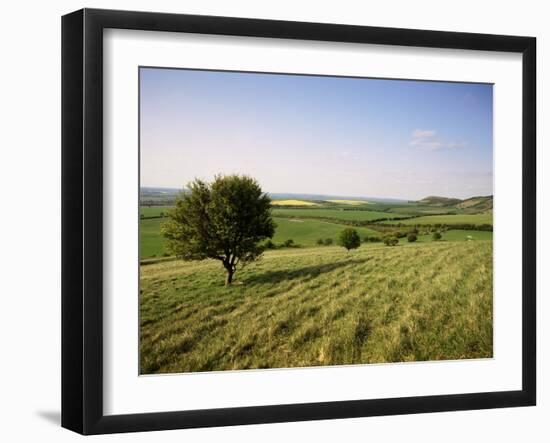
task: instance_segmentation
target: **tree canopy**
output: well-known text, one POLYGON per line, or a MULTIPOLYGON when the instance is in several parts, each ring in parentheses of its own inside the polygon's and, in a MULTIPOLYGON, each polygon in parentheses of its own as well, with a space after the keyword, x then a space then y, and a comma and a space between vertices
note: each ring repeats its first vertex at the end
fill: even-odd
POLYGON ((219 175, 210 183, 197 179, 187 185, 188 191, 184 192, 177 198, 175 206, 168 214, 161 228, 163 235, 167 238, 167 250, 183 260, 200 260, 208 258, 220 260, 226 271, 226 284, 231 284, 233 277, 238 265, 242 266, 259 258, 265 249, 259 243, 273 236, 275 229, 275 224, 271 216, 271 200, 262 190, 257 181, 249 176, 233 175, 219 175))
POLYGON ((361 240, 356 230, 352 228, 345 228, 341 233, 339 239, 339 245, 345 247, 348 251, 359 247, 361 243, 361 240))

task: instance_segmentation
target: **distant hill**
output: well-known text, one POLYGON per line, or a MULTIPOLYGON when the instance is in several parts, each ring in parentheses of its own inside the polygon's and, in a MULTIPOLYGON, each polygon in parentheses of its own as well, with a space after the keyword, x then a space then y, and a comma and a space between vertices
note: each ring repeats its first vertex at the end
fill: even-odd
POLYGON ((353 201, 360 201, 362 202, 367 201, 384 203, 382 202, 391 203, 405 203, 406 199, 387 198, 363 196, 359 197, 355 196, 328 195, 324 194, 312 194, 290 193, 268 193, 273 200, 291 200, 289 199, 297 200, 320 201, 340 200, 353 201))
POLYGON ((488 212, 493 210, 493 196, 477 196, 466 199, 457 204, 456 207, 463 210, 465 212, 488 212))
POLYGON ((429 196, 417 202, 421 204, 433 206, 454 206, 462 202, 460 199, 450 198, 438 196, 429 196))
POLYGON ((450 208, 450 207, 459 209, 461 213, 482 213, 491 212, 493 208, 493 195, 488 196, 477 196, 469 198, 463 200, 454 198, 450 198, 438 196, 430 196, 416 202, 419 204, 437 207, 441 207, 450 208))

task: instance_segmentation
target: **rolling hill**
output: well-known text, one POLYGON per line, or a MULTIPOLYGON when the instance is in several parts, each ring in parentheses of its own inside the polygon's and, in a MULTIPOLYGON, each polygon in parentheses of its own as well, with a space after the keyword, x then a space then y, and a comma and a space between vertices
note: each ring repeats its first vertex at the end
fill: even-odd
POLYGON ((438 196, 430 196, 416 202, 423 205, 438 207, 453 208, 459 209, 461 213, 471 214, 476 213, 485 213, 492 212, 493 206, 493 195, 488 196, 477 196, 468 198, 463 200, 438 196))

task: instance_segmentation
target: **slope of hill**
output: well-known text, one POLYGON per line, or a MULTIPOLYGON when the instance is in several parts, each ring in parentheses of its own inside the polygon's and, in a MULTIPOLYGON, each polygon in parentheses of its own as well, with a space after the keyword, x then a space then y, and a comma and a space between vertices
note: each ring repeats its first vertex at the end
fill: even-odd
POLYGON ((478 197, 473 197, 462 201, 455 206, 458 208, 464 210, 464 212, 487 212, 492 211, 493 207, 493 196, 480 196, 478 197))
POLYGON ((392 247, 361 247, 351 253, 337 247, 268 251, 262 260, 253 263, 237 274, 238 285, 223 287, 223 268, 213 260, 193 262, 171 261, 143 266, 140 273, 142 294, 140 304, 141 337, 140 342, 140 368, 142 374, 258 368, 283 368, 294 367, 492 357, 492 245, 491 241, 465 242, 433 242, 392 247))
POLYGON ((460 203, 461 201, 460 199, 450 198, 438 196, 428 196, 418 202, 418 203, 426 205, 437 206, 453 206, 460 203))
POLYGON ((447 208, 452 207, 458 209, 462 213, 470 214, 477 213, 484 213, 491 212, 493 208, 493 195, 488 196, 477 196, 468 198, 463 200, 438 196, 430 196, 418 201, 419 204, 437 207, 445 207, 447 208))

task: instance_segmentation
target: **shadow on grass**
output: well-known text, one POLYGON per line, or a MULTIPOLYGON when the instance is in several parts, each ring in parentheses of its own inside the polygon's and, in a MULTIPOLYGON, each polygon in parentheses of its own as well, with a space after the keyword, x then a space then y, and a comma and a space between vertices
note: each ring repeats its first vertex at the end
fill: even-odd
POLYGON ((246 284, 253 284, 276 283, 297 279, 303 279, 307 281, 324 273, 330 272, 336 269, 359 264, 362 264, 372 259, 370 257, 362 259, 351 259, 343 261, 305 267, 297 269, 287 270, 270 271, 260 274, 250 276, 245 279, 246 284))

